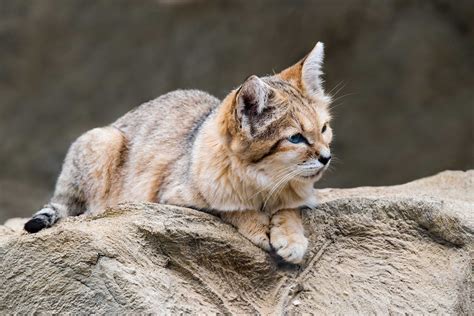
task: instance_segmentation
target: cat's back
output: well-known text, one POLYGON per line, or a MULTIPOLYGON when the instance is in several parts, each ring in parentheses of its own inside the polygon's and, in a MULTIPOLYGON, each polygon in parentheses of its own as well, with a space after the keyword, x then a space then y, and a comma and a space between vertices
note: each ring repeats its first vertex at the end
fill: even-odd
POLYGON ((163 141, 171 142, 175 141, 186 142, 193 130, 198 128, 202 123, 220 103, 217 98, 205 92, 198 90, 177 90, 165 94, 155 99, 141 105, 132 110, 117 120, 113 125, 122 131, 128 139, 137 141, 142 138, 148 139, 158 137, 163 141))
POLYGON ((124 137, 126 148, 121 159, 124 161, 121 172, 121 180, 117 184, 119 193, 109 199, 112 204, 127 200, 132 201, 155 201, 158 192, 162 191, 165 185, 176 186, 176 183, 183 183, 188 178, 182 175, 189 162, 194 140, 204 122, 221 103, 218 99, 204 92, 197 90, 177 90, 166 94, 139 106, 129 112, 111 125, 119 129, 124 137))

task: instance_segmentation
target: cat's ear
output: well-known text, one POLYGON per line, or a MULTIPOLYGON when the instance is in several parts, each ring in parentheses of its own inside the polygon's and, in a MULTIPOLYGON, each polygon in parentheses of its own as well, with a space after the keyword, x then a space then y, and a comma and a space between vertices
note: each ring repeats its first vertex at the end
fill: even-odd
POLYGON ((301 73, 301 80, 304 88, 306 89, 307 93, 322 96, 324 95, 322 73, 323 75, 322 68, 324 56, 324 45, 322 42, 318 42, 310 53, 306 57, 303 62, 301 73))
POLYGON ((310 95, 325 98, 322 75, 323 73, 322 69, 324 56, 324 45, 322 42, 318 42, 310 53, 304 58, 296 64, 286 69, 280 73, 281 77, 294 83, 300 88, 310 95))
POLYGON ((252 75, 244 82, 240 88, 237 93, 236 104, 236 112, 238 120, 244 125, 250 121, 254 121, 263 111, 267 103, 268 97, 270 92, 270 88, 259 77, 252 75))

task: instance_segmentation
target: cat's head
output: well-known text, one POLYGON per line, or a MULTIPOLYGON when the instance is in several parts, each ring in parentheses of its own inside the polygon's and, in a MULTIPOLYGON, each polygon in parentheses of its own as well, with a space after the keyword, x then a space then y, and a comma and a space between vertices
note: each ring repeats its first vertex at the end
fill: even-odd
POLYGON ((324 52, 323 44, 319 41, 312 51, 301 61, 278 74, 266 77, 251 76, 235 91, 228 96, 226 113, 220 117, 227 144, 232 152, 249 167, 249 172, 264 174, 272 180, 288 179, 311 182, 317 182, 330 163, 331 157, 330 145, 333 135, 330 123, 331 117, 329 111, 330 98, 325 93, 322 85, 323 81, 321 77, 324 52))

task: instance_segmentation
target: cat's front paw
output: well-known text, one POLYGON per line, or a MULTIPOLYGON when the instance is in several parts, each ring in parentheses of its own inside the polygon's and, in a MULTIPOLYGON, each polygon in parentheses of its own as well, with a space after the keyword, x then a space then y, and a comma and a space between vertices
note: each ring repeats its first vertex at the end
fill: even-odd
POLYGON ((287 233, 283 227, 279 226, 275 226, 271 228, 270 235, 270 241, 272 246, 275 250, 278 255, 288 262, 296 264, 301 263, 305 254, 308 245, 308 241, 304 234, 292 232, 293 233, 287 233))
POLYGON ((251 234, 243 235, 248 239, 252 242, 252 243, 266 251, 270 251, 271 249, 270 240, 267 234, 266 233, 263 233, 259 234, 251 234))
POLYGON ((262 212, 258 211, 244 211, 240 212, 222 212, 220 215, 223 220, 237 228, 238 232, 257 246, 269 252, 271 249, 269 237, 269 233, 270 219, 268 215, 262 212))

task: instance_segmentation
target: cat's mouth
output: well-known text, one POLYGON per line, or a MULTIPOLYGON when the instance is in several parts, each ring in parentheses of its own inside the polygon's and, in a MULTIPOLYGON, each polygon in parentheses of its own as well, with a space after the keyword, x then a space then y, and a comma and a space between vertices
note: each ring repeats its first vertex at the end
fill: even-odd
POLYGON ((323 172, 325 171, 326 167, 324 167, 315 171, 315 173, 313 170, 313 173, 300 175, 302 178, 308 179, 312 179, 322 175, 323 172))

